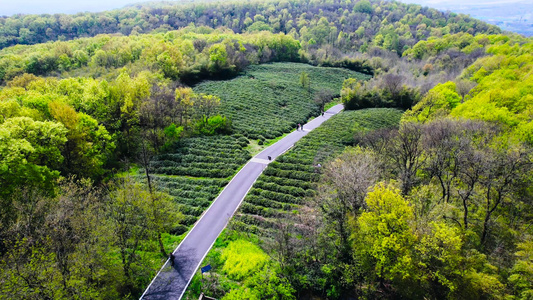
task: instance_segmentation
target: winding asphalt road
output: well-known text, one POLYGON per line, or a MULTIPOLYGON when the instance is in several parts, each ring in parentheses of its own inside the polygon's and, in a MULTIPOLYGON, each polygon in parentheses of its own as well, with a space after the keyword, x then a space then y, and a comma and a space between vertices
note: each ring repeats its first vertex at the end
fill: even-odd
POLYGON ((276 143, 264 150, 253 158, 237 173, 198 221, 186 237, 174 251, 175 257, 175 264, 172 268, 168 259, 141 297, 146 300, 161 299, 181 299, 194 274, 211 248, 216 239, 225 227, 258 177, 269 163, 268 156, 273 160, 289 149, 300 139, 310 131, 318 127, 325 121, 342 110, 342 104, 330 108, 325 114, 314 119, 303 126, 303 130, 294 131, 276 143))

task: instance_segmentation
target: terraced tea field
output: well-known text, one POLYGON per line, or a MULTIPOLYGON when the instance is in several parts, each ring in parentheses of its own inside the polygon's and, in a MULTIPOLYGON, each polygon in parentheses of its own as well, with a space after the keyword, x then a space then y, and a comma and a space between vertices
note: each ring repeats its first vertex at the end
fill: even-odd
MULTIPOLYGON (((301 139, 292 149, 269 164, 252 187, 230 224, 233 233, 221 235, 208 255, 202 265, 212 264, 214 276, 224 290, 202 290, 208 294, 222 295, 229 290, 237 289, 244 284, 234 280, 221 269, 224 264, 222 256, 227 245, 234 239, 245 239, 261 245, 260 239, 272 237, 274 230, 279 230, 279 218, 290 219, 298 214, 301 205, 316 193, 316 185, 320 175, 320 166, 325 164, 339 154, 348 146, 354 144, 354 134, 358 131, 394 127, 398 126, 403 111, 393 109, 368 109, 356 111, 345 111, 333 117, 301 139)), ((198 299, 202 279, 198 273, 192 280, 184 299, 198 299)))
POLYGON ((292 63, 276 63, 251 66, 240 76, 231 80, 223 81, 208 81, 197 85, 194 90, 198 92, 216 95, 221 98, 221 113, 230 118, 236 131, 252 139, 275 138, 294 129, 298 123, 304 123, 308 118, 319 114, 318 107, 313 100, 315 94, 320 90, 328 90, 334 95, 339 94, 343 81, 347 78, 369 79, 369 76, 345 69, 316 67, 304 64, 292 63), (300 76, 301 72, 306 72, 310 80, 310 92, 300 84, 300 76))
POLYGON ((229 180, 251 157, 246 147, 249 143, 249 139, 269 139, 278 137, 294 129, 297 123, 304 123, 309 117, 319 115, 318 107, 313 100, 313 94, 322 89, 327 89, 333 94, 338 94, 345 79, 351 77, 366 79, 368 76, 345 69, 313 67, 305 64, 287 63, 250 66, 242 75, 232 80, 203 82, 195 87, 195 92, 209 93, 221 97, 221 113, 231 118, 236 134, 229 136, 209 136, 184 139, 175 146, 175 150, 155 157, 150 164, 158 186, 174 197, 185 217, 181 224, 172 233, 180 235, 185 232, 209 206, 229 180), (307 73, 311 83, 311 91, 304 89, 300 83, 300 75, 303 71, 307 73))
POLYGON ((186 217, 172 233, 178 235, 184 233, 199 217, 217 196, 223 187, 229 182, 229 178, 235 174, 239 168, 247 162, 251 157, 248 151, 244 149, 248 144, 248 140, 241 135, 223 136, 199 137, 186 139, 175 146, 175 152, 159 155, 151 162, 152 170, 157 187, 171 195, 179 205, 180 210, 186 217))
POLYGON ((371 130, 398 126, 402 112, 394 109, 368 109, 356 111, 345 111, 333 117, 303 138, 287 153, 268 166, 253 186, 233 220, 233 227, 246 232, 268 236, 271 229, 275 224, 275 218, 281 218, 294 213, 307 197, 314 195, 315 191, 315 184, 320 175, 319 164, 323 165, 330 159, 342 152, 346 146, 352 145, 354 140, 353 136, 357 130, 371 130))
POLYGON ((246 149, 242 149, 248 145, 248 141, 244 136, 235 135, 233 136, 212 136, 189 138, 179 143, 175 146, 175 150, 170 153, 157 156, 151 163, 153 172, 158 174, 190 176, 197 177, 224 178, 228 177, 234 174, 238 168, 245 164, 252 157, 246 149))

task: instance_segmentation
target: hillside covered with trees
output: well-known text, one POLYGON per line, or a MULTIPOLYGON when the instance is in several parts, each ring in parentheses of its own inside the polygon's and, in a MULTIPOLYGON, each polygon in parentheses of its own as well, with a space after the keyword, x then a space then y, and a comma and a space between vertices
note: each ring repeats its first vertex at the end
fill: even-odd
POLYGON ((34 44, 57 40, 68 40, 105 34, 133 35, 155 31, 163 32, 179 29, 189 25, 228 28, 237 33, 260 31, 283 32, 311 45, 319 45, 334 44, 338 50, 367 48, 372 45, 384 46, 389 50, 394 50, 400 53, 418 41, 431 36, 464 32, 472 34, 481 33, 500 33, 499 28, 466 16, 449 12, 445 13, 430 8, 396 2, 341 1, 250 1, 245 3, 239 2, 221 2, 182 4, 175 4, 171 2, 154 2, 144 5, 99 13, 91 13, 72 15, 18 15, 1 18, 0 48, 18 44, 34 44))
POLYGON ((221 299, 371 298, 528 299, 533 295, 532 161, 533 133, 533 41, 463 15, 390 1, 290 1, 208 2, 176 5, 156 2, 107 12, 70 15, 21 15, 0 18, 0 269, 0 299, 137 299, 166 258, 238 170, 258 151, 324 110, 330 101, 343 103, 346 110, 314 131, 266 168, 206 260, 214 268, 204 281, 195 278, 186 297, 197 298, 200 288, 221 299))

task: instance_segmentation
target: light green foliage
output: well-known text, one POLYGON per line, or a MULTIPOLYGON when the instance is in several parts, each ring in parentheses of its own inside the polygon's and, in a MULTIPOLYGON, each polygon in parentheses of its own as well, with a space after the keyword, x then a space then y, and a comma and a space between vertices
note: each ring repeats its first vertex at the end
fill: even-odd
POLYGON ((411 59, 421 59, 428 56, 435 56, 449 49, 455 49, 467 54, 476 49, 483 49, 486 45, 490 43, 489 36, 493 42, 498 39, 496 35, 492 36, 482 35, 474 36, 468 33, 461 32, 454 34, 447 34, 441 37, 436 36, 427 38, 427 40, 421 41, 416 44, 410 49, 404 52, 403 55, 411 59))
POLYGON ((480 58, 463 71, 462 77, 474 81, 477 85, 465 98, 464 104, 460 102, 455 94, 452 81, 438 86, 429 91, 425 98, 409 112, 406 115, 405 120, 417 120, 423 122, 448 115, 458 118, 477 119, 497 123, 503 125, 512 131, 514 135, 531 144, 533 134, 530 117, 533 106, 533 97, 531 93, 533 86, 533 79, 530 75, 533 65, 533 42, 527 40, 523 41, 518 38, 511 38, 495 35, 477 36, 472 40, 459 39, 454 43, 461 43, 465 45, 479 43, 486 44, 487 52, 494 55, 480 58))
POLYGON ((233 289, 222 298, 224 300, 239 300, 244 299, 255 300, 259 300, 261 299, 253 289, 249 288, 240 288, 238 289, 233 289))
POLYGON ((456 227, 451 227, 445 223, 435 222, 430 222, 430 232, 422 237, 419 242, 415 245, 416 257, 421 273, 421 279, 431 282, 437 283, 445 287, 452 295, 460 286, 463 274, 464 260, 461 250, 463 245, 463 241, 459 231, 456 227))
POLYGON ((10 114, 3 114, 7 117, 20 116, 28 116, 35 120, 53 120, 63 124, 68 131, 66 137, 68 142, 60 149, 65 161, 60 170, 66 174, 75 174, 96 177, 103 174, 102 166, 113 151, 115 146, 111 136, 105 127, 99 124, 97 120, 91 116, 82 112, 76 112, 73 107, 102 117, 104 121, 108 121, 109 109, 103 109, 105 93, 95 80, 89 79, 65 79, 59 81, 55 79, 30 78, 25 75, 17 78, 11 83, 11 87, 5 89, 0 92, 0 98, 7 99, 2 101, 0 106, 9 105, 10 114), (24 86, 26 91, 15 97, 20 85, 24 86), (96 97, 96 99, 87 99, 91 97, 96 97), (21 106, 18 101, 24 104, 21 106))
POLYGON ((209 66, 214 70, 215 70, 226 67, 227 65, 227 56, 226 48, 224 44, 213 44, 209 49, 209 59, 212 64, 209 66))
POLYGON ((157 55, 156 60, 160 67, 164 75, 167 77, 175 80, 179 78, 180 69, 182 69, 184 64, 182 54, 177 48, 172 45, 165 46, 166 50, 161 53, 162 54, 157 55))
POLYGON ((272 32, 273 30, 273 28, 264 22, 262 21, 257 21, 252 24, 246 29, 247 32, 262 31, 267 31, 272 32))
POLYGON ((439 84, 428 92, 425 97, 410 110, 406 112, 402 119, 404 121, 410 121, 425 122, 433 120, 440 117, 448 115, 460 102, 462 98, 457 94, 455 82, 448 82, 443 84, 439 84))
POLYGON ((253 294, 257 295, 257 299, 272 299, 295 300, 296 298, 294 295, 295 290, 288 281, 284 278, 279 275, 275 268, 266 266, 256 273, 250 278, 246 281, 246 285, 253 291, 253 294))
POLYGON ((36 185, 51 188, 53 184, 53 180, 58 177, 59 173, 57 169, 63 159, 60 149, 67 140, 66 135, 67 131, 63 125, 53 122, 45 121, 47 122, 36 121, 27 117, 13 117, 0 124, 0 179, 3 188, 1 194, 4 196, 10 193, 14 188, 23 184, 30 185, 36 185))
POLYGON ((139 121, 136 119, 138 118, 137 113, 138 108, 142 99, 150 95, 150 85, 145 73, 140 75, 136 78, 131 78, 126 72, 122 72, 117 78, 113 85, 110 87, 111 97, 115 99, 120 105, 121 118, 130 126, 139 121))
POLYGON ((219 97, 211 95, 200 93, 193 95, 193 108, 198 120, 200 120, 200 122, 207 123, 209 118, 210 118, 218 111, 221 101, 219 97))
POLYGON ((343 82, 341 92, 341 99, 343 103, 347 103, 351 101, 357 94, 361 88, 362 86, 360 82, 357 79, 353 78, 348 78, 343 82))
POLYGON ((203 135, 207 135, 208 136, 222 133, 229 132, 229 128, 227 118, 219 115, 216 115, 211 117, 207 119, 207 122, 200 121, 198 124, 198 128, 199 132, 203 135))
POLYGON ((533 241, 530 239, 525 241, 518 244, 518 251, 514 254, 518 257, 511 271, 511 275, 509 276, 509 280, 515 291, 518 296, 517 299, 531 299, 533 296, 533 241))
POLYGON ((182 125, 178 127, 173 123, 170 124, 170 125, 164 128, 164 132, 166 139, 166 141, 164 145, 164 148, 168 148, 176 142, 177 142, 182 133, 184 129, 182 125))
POLYGON ((259 247, 249 241, 241 240, 237 240, 229 243, 222 253, 221 259, 224 260, 224 265, 222 269, 229 277, 236 280, 240 280, 250 275, 252 271, 256 271, 262 268, 269 260, 269 256, 262 251, 259 247))
POLYGON ((113 150, 115 146, 110 135, 103 125, 99 125, 96 120, 87 114, 81 113, 76 113, 75 110, 66 104, 58 102, 50 102, 49 107, 50 113, 54 119, 61 123, 68 129, 66 146, 61 150, 66 161, 63 170, 66 174, 76 174, 81 177, 98 177, 104 173, 102 167, 113 150))
POLYGON ((518 135, 526 141, 530 141, 531 130, 529 125, 531 112, 533 108, 533 98, 531 94, 533 87, 533 80, 529 74, 533 68, 533 54, 529 50, 533 42, 526 43, 521 47, 508 49, 503 46, 515 45, 511 41, 501 46, 495 46, 489 49, 495 56, 483 58, 465 70, 465 76, 469 76, 478 83, 470 100, 457 107, 452 113, 453 116, 485 120, 500 123, 515 129, 518 135))
POLYGON ((21 106, 14 100, 9 100, 5 101, 0 101, 0 124, 4 122, 6 119, 17 116, 21 116, 20 115, 21 106))
POLYGON ((353 237, 358 240, 356 248, 361 258, 366 257, 374 261, 374 270, 378 278, 383 278, 388 280, 401 279, 406 279, 413 276, 414 262, 414 258, 411 253, 411 248, 417 239, 409 224, 414 221, 413 209, 401 195, 399 190, 393 187, 380 183, 370 192, 365 199, 368 207, 367 211, 363 212, 357 220, 357 234, 353 237))
MULTIPOLYGON (((203 275, 202 282, 204 282, 202 291, 214 297, 224 299, 275 299, 294 300, 294 288, 280 271, 279 265, 266 254, 260 247, 255 244, 256 239, 250 240, 242 235, 234 232, 229 235, 227 230, 217 240, 212 250, 208 255, 205 263, 210 263, 213 268, 209 273, 203 275)), ((200 292, 196 284, 201 276, 195 276, 186 295, 186 299, 198 296, 190 294, 200 292)))
MULTIPOLYGON (((61 273, 55 268, 56 258, 53 252, 48 251, 43 247, 32 247, 29 263, 20 265, 10 259, 0 262, 3 272, 1 277, 3 283, 0 289, 0 294, 6 297, 21 298, 34 298, 47 297, 55 299, 68 299, 62 286, 61 281, 61 273), (32 277, 32 284, 30 285, 23 279, 32 277)), ((22 257, 28 249, 27 241, 23 240, 11 249, 11 257, 22 257)), ((85 294, 83 290, 82 294, 89 297, 89 293, 85 294)))

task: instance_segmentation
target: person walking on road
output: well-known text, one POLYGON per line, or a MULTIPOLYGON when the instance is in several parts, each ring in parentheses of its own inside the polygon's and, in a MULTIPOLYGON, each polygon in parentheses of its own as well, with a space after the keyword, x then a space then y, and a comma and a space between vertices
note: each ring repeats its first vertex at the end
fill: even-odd
POLYGON ((299 122, 297 126, 297 132, 299 130, 301 126, 299 122))
POLYGON ((169 258, 171 263, 171 267, 174 267, 175 261, 175 255, 171 252, 170 251, 169 258))
POLYGON ((303 123, 300 127, 301 130, 303 131, 304 130, 303 123))

